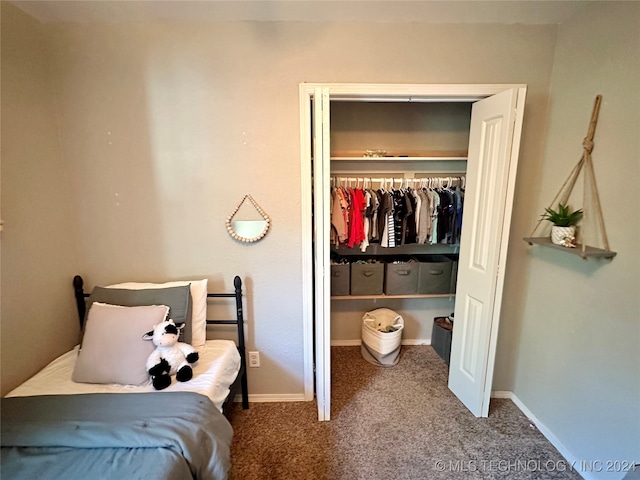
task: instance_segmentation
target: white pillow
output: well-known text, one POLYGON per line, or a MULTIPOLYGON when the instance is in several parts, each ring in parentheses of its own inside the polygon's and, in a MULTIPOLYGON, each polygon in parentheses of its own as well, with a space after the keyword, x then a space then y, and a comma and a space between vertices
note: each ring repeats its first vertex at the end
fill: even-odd
POLYGON ((192 337, 191 344, 195 347, 205 346, 206 336, 207 298, 207 279, 202 280, 184 281, 175 281, 163 283, 144 283, 130 282, 111 285, 106 288, 115 288, 135 290, 157 288, 163 288, 179 286, 190 285, 190 291, 192 299, 192 337))

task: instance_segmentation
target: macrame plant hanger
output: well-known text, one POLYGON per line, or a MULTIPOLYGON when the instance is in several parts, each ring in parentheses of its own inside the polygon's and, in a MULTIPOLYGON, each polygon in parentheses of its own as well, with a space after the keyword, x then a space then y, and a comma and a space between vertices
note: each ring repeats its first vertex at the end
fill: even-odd
MULTIPOLYGON (((583 208, 586 204, 588 191, 592 194, 592 200, 594 205, 595 215, 604 245, 604 250, 586 246, 584 242, 580 245, 580 255, 584 260, 589 256, 599 256, 607 258, 611 258, 617 254, 610 250, 603 217, 591 155, 594 145, 593 141, 597 123, 602 96, 597 94, 595 101, 587 134, 583 141, 583 154, 552 201, 549 209, 558 203, 566 205, 580 174, 584 169, 583 208)), ((532 245, 536 239, 534 235, 544 218, 540 218, 527 241, 532 245)), ((582 228, 583 232, 587 232, 587 216, 583 215, 582 228)))

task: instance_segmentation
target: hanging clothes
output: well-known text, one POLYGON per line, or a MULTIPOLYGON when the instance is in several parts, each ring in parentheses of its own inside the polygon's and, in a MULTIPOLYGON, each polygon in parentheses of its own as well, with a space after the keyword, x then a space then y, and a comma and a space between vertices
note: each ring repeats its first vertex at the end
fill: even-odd
POLYGON ((425 244, 429 235, 431 226, 430 199, 430 195, 422 188, 416 191, 421 201, 420 204, 420 209, 418 227, 417 244, 425 244))
MULTIPOLYGON (((380 189, 365 188, 367 182, 362 179, 343 179, 338 177, 333 179, 330 208, 331 228, 331 242, 335 245, 344 245, 350 248, 359 247, 364 254, 370 244, 378 244, 382 247, 391 248, 402 245, 415 244, 459 244, 464 200, 464 176, 456 179, 436 177, 411 180, 401 179, 401 188, 393 188, 387 191, 382 185, 380 189), (357 186, 342 187, 342 180, 356 180, 357 186), (402 186, 406 183, 415 185, 402 186), (419 182, 419 188, 414 186, 419 182)), ((384 184, 387 179, 377 179, 384 184)), ((374 179, 368 179, 369 184, 374 179)), ((390 179, 394 184, 396 179, 390 179)))
POLYGON ((364 237, 364 212, 366 208, 365 199, 363 191, 360 189, 351 188, 348 192, 351 200, 350 205, 349 233, 348 236, 347 246, 351 248, 361 243, 364 237))

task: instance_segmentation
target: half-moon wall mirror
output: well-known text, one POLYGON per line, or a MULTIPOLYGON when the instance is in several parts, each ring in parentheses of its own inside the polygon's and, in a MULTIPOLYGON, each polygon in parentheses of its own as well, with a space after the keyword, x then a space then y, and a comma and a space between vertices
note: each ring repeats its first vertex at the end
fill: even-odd
POLYGON ((268 216, 252 197, 250 194, 246 194, 226 221, 226 226, 229 233, 236 240, 247 243, 253 243, 262 239, 268 232, 270 225, 270 220, 268 216))

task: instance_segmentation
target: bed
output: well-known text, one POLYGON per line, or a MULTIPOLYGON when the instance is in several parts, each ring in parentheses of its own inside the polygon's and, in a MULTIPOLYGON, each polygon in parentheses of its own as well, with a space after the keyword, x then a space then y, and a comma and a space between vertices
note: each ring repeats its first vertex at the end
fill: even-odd
MULTIPOLYGON (((1 400, 1 469, 4 478, 167 478, 226 479, 229 470, 232 429, 226 417, 229 403, 240 393, 244 409, 248 404, 241 278, 234 278, 235 291, 227 293, 208 293, 206 280, 152 284, 127 283, 94 288, 91 293, 84 292, 83 279, 76 275, 73 282, 83 336, 81 345, 60 356, 1 400), (128 339, 139 340, 138 332, 148 322, 168 313, 187 324, 183 340, 194 345, 201 358, 193 366, 194 377, 186 382, 173 382, 168 388, 157 392, 150 383, 144 368, 122 368, 130 358, 112 348, 126 348, 128 339), (207 319, 207 303, 235 299, 235 319, 207 319), (206 339, 206 325, 236 325, 237 341, 206 339), (115 324, 119 342, 116 347, 109 342, 115 324), (98 350, 91 350, 95 338, 100 339, 98 350), (140 375, 147 376, 140 384, 140 375)), ((148 355, 148 346, 139 353, 140 341, 130 350, 137 355, 148 355)))

